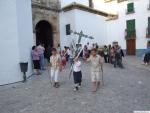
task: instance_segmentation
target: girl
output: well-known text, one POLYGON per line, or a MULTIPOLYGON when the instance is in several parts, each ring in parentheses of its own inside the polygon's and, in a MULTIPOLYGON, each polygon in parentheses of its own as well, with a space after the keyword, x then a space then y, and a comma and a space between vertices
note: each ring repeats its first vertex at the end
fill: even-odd
POLYGON ((66 62, 65 51, 62 51, 61 56, 62 61, 61 59, 62 67, 63 68, 65 68, 66 64, 66 62))
POLYGON ((57 51, 54 47, 52 50, 52 56, 50 58, 51 74, 51 78, 53 82, 54 81, 53 87, 58 88, 60 86, 58 80, 59 75, 59 71, 61 71, 61 61, 60 63, 61 59, 59 54, 57 54, 57 51))
POLYGON ((91 51, 91 55, 87 60, 88 63, 90 60, 91 64, 91 76, 92 86, 93 84, 92 88, 92 92, 98 91, 97 90, 97 89, 100 84, 100 71, 103 71, 101 69, 101 65, 103 65, 103 58, 97 54, 97 53, 96 49, 92 49, 91 51))
POLYGON ((78 61, 80 60, 76 57, 74 60, 73 71, 74 82, 75 86, 74 91, 76 91, 80 88, 82 80, 82 76, 81 67, 81 61, 78 61))

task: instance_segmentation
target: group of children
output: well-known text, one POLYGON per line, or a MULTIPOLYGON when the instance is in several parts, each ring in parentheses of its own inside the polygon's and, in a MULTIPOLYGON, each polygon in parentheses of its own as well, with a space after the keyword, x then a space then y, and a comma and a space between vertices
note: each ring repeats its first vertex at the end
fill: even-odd
MULTIPOLYGON (((100 77, 101 67, 103 64, 103 58, 97 54, 97 50, 92 48, 91 53, 88 59, 86 59, 86 62, 90 62, 91 66, 90 65, 91 69, 91 76, 92 86, 92 90, 93 92, 97 91, 98 88, 100 84, 100 77)), ((52 54, 50 58, 50 65, 49 65, 51 69, 51 79, 53 82, 53 86, 56 88, 58 88, 60 85, 58 81, 59 75, 59 71, 63 70, 62 69, 62 61, 61 56, 54 47, 52 50, 52 54)), ((73 71, 74 85, 75 83, 74 87, 74 91, 78 91, 81 86, 82 81, 82 77, 81 66, 82 64, 80 60, 79 59, 78 55, 76 55, 73 59, 73 71)))

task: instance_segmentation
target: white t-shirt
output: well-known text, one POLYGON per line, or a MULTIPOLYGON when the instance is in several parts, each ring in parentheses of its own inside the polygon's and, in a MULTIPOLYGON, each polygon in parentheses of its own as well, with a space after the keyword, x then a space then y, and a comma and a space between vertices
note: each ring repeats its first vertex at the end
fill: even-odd
POLYGON ((73 70, 74 72, 78 72, 81 71, 81 62, 80 61, 76 61, 73 66, 73 70))

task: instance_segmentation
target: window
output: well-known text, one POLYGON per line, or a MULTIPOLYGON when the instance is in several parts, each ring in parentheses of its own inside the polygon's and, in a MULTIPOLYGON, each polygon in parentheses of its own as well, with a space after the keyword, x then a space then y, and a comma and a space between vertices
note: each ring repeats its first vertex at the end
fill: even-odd
POLYGON ((91 8, 95 7, 93 5, 93 0, 89 0, 89 7, 91 8))
POLYGON ((134 13, 134 3, 130 3, 128 4, 127 5, 127 13, 134 13))
POLYGON ((135 38, 136 34, 135 25, 135 19, 131 20, 128 20, 126 23, 127 29, 126 30, 127 36, 125 37, 129 38, 132 37, 130 38, 135 38))
POLYGON ((150 17, 148 17, 148 26, 150 29, 150 17))
POLYGON ((67 24, 66 27, 66 35, 70 35, 71 33, 70 32, 71 28, 70 30, 70 24, 67 24))
POLYGON ((148 17, 148 35, 150 35, 150 17, 148 17))

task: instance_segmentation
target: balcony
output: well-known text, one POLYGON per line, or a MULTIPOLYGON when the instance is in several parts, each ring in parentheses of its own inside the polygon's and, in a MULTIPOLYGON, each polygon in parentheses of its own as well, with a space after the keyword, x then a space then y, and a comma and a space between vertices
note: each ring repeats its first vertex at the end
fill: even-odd
POLYGON ((125 39, 135 39, 136 37, 136 30, 130 30, 126 29, 125 32, 125 39))
POLYGON ((150 28, 147 28, 146 31, 146 38, 150 38, 150 28))

